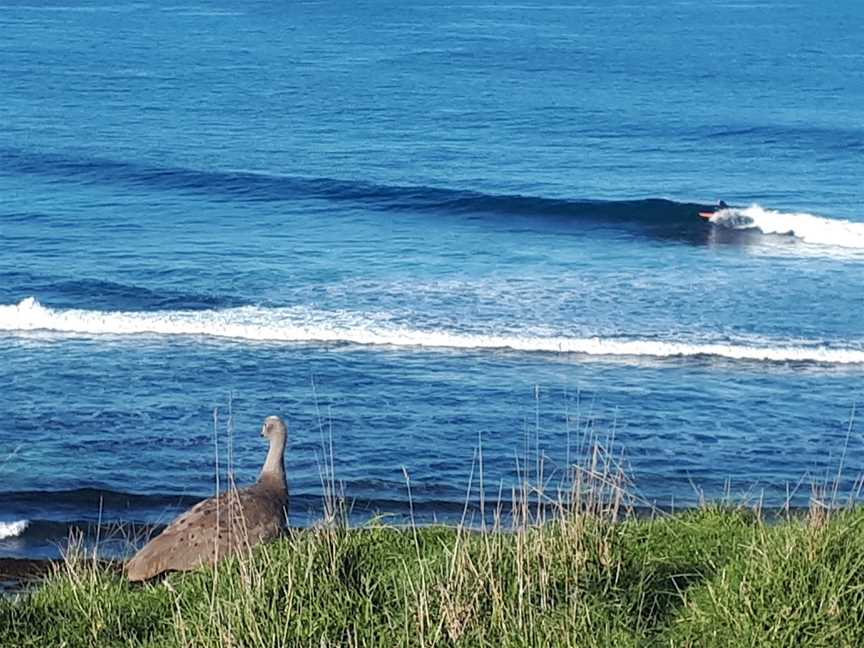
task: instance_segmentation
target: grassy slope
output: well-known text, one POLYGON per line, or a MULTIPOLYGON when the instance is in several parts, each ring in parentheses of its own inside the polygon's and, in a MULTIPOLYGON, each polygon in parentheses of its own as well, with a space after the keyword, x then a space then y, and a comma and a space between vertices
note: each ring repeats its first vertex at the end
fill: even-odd
POLYGON ((471 533, 451 528, 404 529, 310 530, 221 565, 218 570, 172 575, 166 582, 134 588, 116 574, 86 562, 70 564, 31 596, 0 602, 0 646, 312 646, 335 645, 389 646, 647 646, 864 646, 864 510, 836 514, 828 524, 811 525, 805 519, 766 526, 748 512, 709 508, 662 519, 601 523, 585 515, 514 533, 471 533))

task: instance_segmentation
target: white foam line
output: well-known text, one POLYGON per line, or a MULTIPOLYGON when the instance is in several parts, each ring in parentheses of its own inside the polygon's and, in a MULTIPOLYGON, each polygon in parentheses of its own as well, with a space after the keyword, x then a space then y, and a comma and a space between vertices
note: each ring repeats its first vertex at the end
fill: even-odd
POLYGON ((833 219, 806 213, 786 213, 765 209, 756 204, 744 209, 731 208, 718 211, 710 219, 712 223, 733 229, 746 229, 755 228, 766 234, 790 235, 811 244, 864 250, 864 223, 840 219, 833 219))
POLYGON ((350 313, 313 311, 303 308, 271 308, 245 307, 221 310, 140 312, 109 312, 72 309, 64 310, 46 308, 31 296, 16 305, 0 306, 0 331, 11 332, 50 331, 75 335, 123 335, 203 336, 267 342, 310 343, 349 343, 365 345, 467 349, 507 349, 525 352, 571 353, 604 356, 647 356, 660 358, 683 356, 716 356, 738 360, 812 362, 835 364, 864 364, 864 349, 768 343, 764 347, 744 344, 706 344, 634 339, 630 340, 552 336, 487 335, 441 331, 427 331, 388 325, 350 313))
POLYGON ((15 537, 23 533, 29 525, 29 521, 25 520, 18 520, 20 521, 8 522, 0 522, 0 540, 15 537))

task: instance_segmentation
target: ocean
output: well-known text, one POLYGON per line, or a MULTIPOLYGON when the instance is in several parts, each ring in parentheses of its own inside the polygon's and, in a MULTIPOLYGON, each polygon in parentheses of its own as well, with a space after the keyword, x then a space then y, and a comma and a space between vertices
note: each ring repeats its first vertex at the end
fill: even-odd
POLYGON ((212 492, 230 469, 239 485, 254 481, 267 449, 258 433, 265 415, 281 414, 289 425, 290 524, 304 526, 319 518, 330 472, 353 518, 456 522, 479 501, 508 501, 528 474, 551 489, 595 441, 607 448, 626 471, 639 506, 673 508, 718 499, 806 507, 813 485, 838 484, 838 498, 854 497, 864 466, 864 431, 856 413, 864 397, 864 53, 859 45, 864 5, 853 0, 818 5, 807 0, 717 2, 388 2, 49 2, 0 2, 0 556, 54 557, 74 527, 101 538, 106 552, 127 552, 130 538, 212 492), (698 216, 722 199, 732 206, 705 220, 698 216))

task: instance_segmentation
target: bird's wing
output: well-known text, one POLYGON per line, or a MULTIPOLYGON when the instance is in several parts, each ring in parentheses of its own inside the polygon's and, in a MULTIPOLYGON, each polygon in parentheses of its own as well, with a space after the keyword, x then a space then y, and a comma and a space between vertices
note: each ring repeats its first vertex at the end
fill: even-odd
POLYGON ((127 564, 127 575, 130 580, 146 580, 166 571, 182 571, 194 569, 204 564, 213 564, 219 559, 243 548, 250 548, 262 541, 276 536, 280 532, 284 515, 281 506, 276 499, 252 487, 244 490, 232 490, 201 502, 169 524, 161 534, 146 544, 127 564))

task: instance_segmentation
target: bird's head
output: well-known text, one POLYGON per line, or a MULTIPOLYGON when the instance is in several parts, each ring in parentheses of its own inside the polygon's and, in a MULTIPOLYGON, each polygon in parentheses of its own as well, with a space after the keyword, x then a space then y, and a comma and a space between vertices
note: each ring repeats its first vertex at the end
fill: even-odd
POLYGON ((273 415, 266 418, 262 427, 261 435, 271 441, 278 438, 284 439, 287 434, 287 429, 285 424, 281 417, 273 415))

